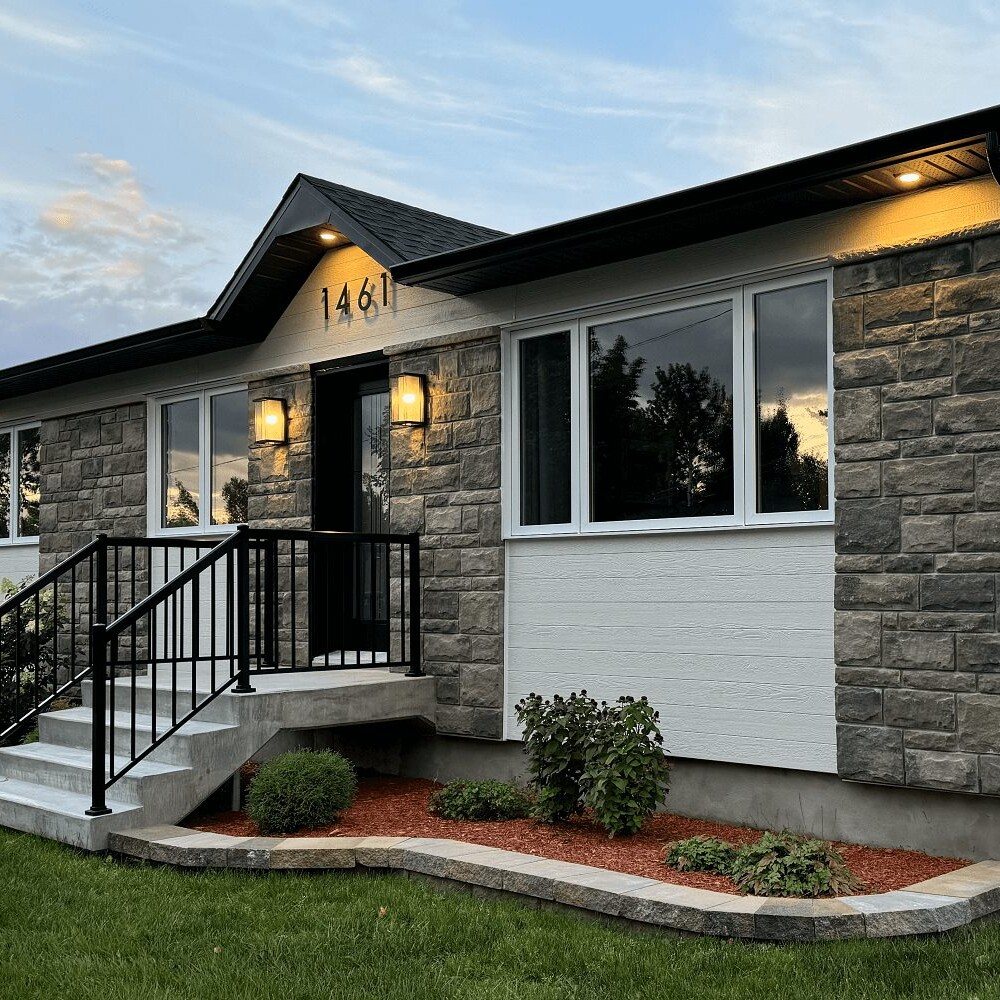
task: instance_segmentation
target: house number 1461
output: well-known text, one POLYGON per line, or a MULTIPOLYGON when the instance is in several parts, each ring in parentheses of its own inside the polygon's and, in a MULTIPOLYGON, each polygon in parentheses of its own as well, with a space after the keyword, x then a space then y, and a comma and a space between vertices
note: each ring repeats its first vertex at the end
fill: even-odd
MULTIPOLYGON (((367 313, 374 303, 373 294, 378 286, 365 277, 357 294, 356 305, 361 312, 367 313)), ((345 315, 351 314, 352 302, 349 283, 345 282, 335 306, 336 310, 345 315)), ((388 280, 387 273, 383 272, 380 276, 381 294, 381 306, 388 306, 388 280)), ((330 291, 325 286, 322 290, 322 298, 324 314, 324 318, 327 322, 330 317, 330 291)))

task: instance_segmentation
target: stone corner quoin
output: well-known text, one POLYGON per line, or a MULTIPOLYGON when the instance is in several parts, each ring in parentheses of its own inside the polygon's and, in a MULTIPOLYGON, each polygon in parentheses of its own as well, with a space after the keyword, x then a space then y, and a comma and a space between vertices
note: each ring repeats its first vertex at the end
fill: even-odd
POLYGON ((1000 580, 1000 234, 838 266, 834 272, 834 404, 836 525, 835 638, 838 772, 843 779, 992 795, 1000 794, 1000 635, 997 628, 997 591, 1000 580))

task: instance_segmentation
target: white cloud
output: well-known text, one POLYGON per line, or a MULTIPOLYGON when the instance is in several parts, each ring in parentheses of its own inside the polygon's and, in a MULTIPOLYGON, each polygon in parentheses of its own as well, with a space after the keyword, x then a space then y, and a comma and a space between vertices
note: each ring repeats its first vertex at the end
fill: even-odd
POLYGON ((0 10, 0 32, 24 42, 65 52, 81 52, 91 47, 91 40, 86 36, 74 33, 34 20, 5 11, 0 10))
POLYGON ((153 205, 129 162, 88 152, 77 157, 82 183, 45 201, 30 224, 22 226, 5 249, 0 268, 0 328, 22 331, 16 342, 6 337, 0 347, 0 364, 8 364, 83 343, 99 341, 199 315, 211 300, 213 289, 202 287, 202 273, 211 256, 201 231, 170 210, 153 205))

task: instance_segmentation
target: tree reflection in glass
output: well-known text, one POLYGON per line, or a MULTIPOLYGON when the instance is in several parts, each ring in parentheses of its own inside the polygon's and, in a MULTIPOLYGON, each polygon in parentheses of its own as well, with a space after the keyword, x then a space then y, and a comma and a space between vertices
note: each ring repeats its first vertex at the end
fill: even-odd
POLYGON ((0 434, 0 538, 5 539, 10 538, 11 443, 11 433, 0 434))
POLYGON ((734 507, 733 468, 733 319, 731 302, 725 301, 600 325, 590 328, 591 520, 618 521, 733 514, 734 507))

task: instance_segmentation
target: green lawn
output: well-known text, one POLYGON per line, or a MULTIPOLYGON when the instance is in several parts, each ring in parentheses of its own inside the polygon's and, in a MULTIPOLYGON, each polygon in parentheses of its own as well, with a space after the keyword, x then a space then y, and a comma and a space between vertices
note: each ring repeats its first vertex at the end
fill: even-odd
POLYGON ((160 868, 127 866, 0 830, 0 997, 5 999, 170 998, 321 1000, 328 998, 516 998, 522 1000, 557 998, 829 998, 1000 998, 1000 926, 986 925, 938 939, 784 947, 670 938, 609 927, 565 913, 533 911, 514 902, 484 902, 462 894, 441 894, 400 876, 288 875, 256 876, 230 872, 184 873, 160 868))

